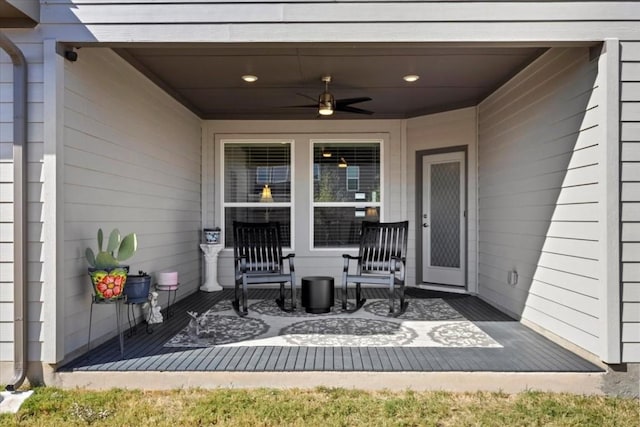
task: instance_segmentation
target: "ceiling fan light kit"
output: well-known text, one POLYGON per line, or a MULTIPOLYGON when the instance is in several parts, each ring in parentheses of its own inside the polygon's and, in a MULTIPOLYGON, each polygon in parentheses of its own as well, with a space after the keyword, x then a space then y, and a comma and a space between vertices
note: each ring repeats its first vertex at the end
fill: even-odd
POLYGON ((318 114, 325 116, 331 116, 334 112, 334 106, 335 102, 334 98, 330 93, 326 91, 319 96, 319 101, 318 114))
POLYGON ((407 82, 413 82, 417 81, 420 77, 421 76, 410 74, 412 75, 406 75, 402 78, 407 82))
MULTIPOLYGON (((316 104, 290 106, 294 108, 307 107, 311 107, 317 110, 318 115, 326 117, 334 114, 334 112, 346 112, 360 114, 373 115, 372 111, 362 109, 350 106, 354 104, 373 100, 369 97, 363 97, 336 99, 329 91, 329 84, 332 80, 331 76, 324 76, 320 79, 325 83, 325 90, 318 96, 316 104)), ((313 100, 316 99, 304 94, 299 94, 299 95, 313 100)))
POLYGON ((318 105, 318 113, 323 116, 329 116, 334 113, 335 105, 335 100, 333 96, 329 91, 328 86, 331 81, 331 76, 323 76, 322 80, 325 84, 325 91, 319 95, 318 105))
POLYGON ((241 77, 243 81, 250 83, 252 83, 258 80, 258 77, 254 75, 244 75, 241 77))

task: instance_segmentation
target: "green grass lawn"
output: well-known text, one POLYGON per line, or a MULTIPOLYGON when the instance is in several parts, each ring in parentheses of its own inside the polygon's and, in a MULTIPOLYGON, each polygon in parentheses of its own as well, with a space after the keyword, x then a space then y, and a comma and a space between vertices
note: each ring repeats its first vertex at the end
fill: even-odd
POLYGON ((239 390, 219 389, 214 390, 192 389, 169 391, 148 391, 113 389, 106 391, 66 390, 44 387, 35 389, 34 393, 23 405, 18 413, 0 415, 0 426, 196 426, 209 425, 232 426, 502 426, 625 426, 638 427, 640 423, 640 403, 634 399, 549 393, 529 392, 512 395, 500 393, 396 392, 370 392, 335 388, 297 389, 286 390, 272 389, 239 390))

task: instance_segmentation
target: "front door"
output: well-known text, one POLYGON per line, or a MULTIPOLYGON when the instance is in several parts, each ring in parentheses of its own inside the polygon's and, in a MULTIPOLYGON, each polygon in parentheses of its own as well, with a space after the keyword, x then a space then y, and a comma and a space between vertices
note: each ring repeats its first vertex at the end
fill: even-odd
POLYGON ((421 215, 422 237, 422 280, 424 285, 432 285, 443 286, 464 290, 466 286, 466 222, 465 218, 466 210, 465 193, 466 195, 465 153, 460 151, 423 156, 422 165, 422 211, 421 215))

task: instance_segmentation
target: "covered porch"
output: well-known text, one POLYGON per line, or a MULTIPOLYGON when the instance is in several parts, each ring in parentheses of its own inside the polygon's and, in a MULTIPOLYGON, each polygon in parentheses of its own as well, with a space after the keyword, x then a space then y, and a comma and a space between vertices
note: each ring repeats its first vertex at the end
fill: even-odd
MULTIPOLYGON (((166 347, 167 342, 189 324, 188 311, 205 312, 219 302, 233 299, 233 289, 213 293, 197 292, 179 301, 171 307, 173 315, 167 319, 164 309, 164 323, 153 325, 152 333, 145 333, 144 325, 138 325, 135 335, 125 336, 123 357, 116 337, 108 341, 58 368, 57 375, 70 379, 75 373, 152 372, 235 372, 242 373, 287 372, 360 372, 364 373, 439 372, 556 373, 602 373, 603 368, 592 363, 551 341, 474 296, 439 292, 409 287, 407 293, 411 305, 426 301, 441 300, 485 333, 499 345, 490 347, 428 346, 363 346, 335 345, 331 346, 299 345, 276 346, 252 345, 248 340, 245 345, 213 345, 205 347, 166 347)), ((255 289, 250 292, 250 300, 273 300, 278 292, 273 289, 255 289)), ((387 290, 367 287, 364 291, 368 299, 384 299, 387 290)), ((350 316, 363 317, 359 310, 350 316)), ((257 314, 250 309, 249 319, 257 314)), ((328 319, 320 316, 313 316, 318 319, 328 319)))
MULTIPOLYGON (((551 49, 480 105, 405 119, 349 120, 208 120, 185 109, 111 50, 85 46, 77 63, 53 57, 64 81, 59 96, 65 107, 64 138, 54 139, 59 153, 64 179, 55 192, 64 226, 50 248, 57 250, 58 262, 45 257, 58 286, 42 286, 43 316, 56 322, 42 322, 41 336, 57 338, 42 341, 45 369, 52 365, 59 376, 86 372, 171 372, 242 373, 275 372, 390 373, 411 372, 603 372, 599 368, 528 329, 521 320, 608 362, 602 352, 602 304, 605 299, 600 258, 601 205, 594 188, 600 188, 600 128, 588 121, 601 119, 600 109, 591 106, 594 81, 601 77, 587 47, 551 49), (192 348, 164 347, 189 322, 187 310, 202 313, 220 301, 231 298, 231 290, 207 295, 197 290, 202 282, 202 253, 198 248, 203 228, 221 226, 225 248, 220 255, 218 281, 228 288, 234 281, 228 229, 234 210, 259 208, 273 216, 276 208, 285 211, 291 230, 291 250, 296 252, 296 271, 302 276, 339 272, 343 246, 318 247, 310 225, 316 225, 316 211, 352 208, 354 219, 374 206, 381 221, 410 220, 410 233, 407 281, 417 287, 409 293, 420 301, 439 297, 500 345, 493 348, 408 346, 309 346, 245 345, 192 348), (115 339, 114 312, 105 308, 94 319, 92 351, 86 355, 90 299, 83 249, 94 245, 97 227, 138 233, 140 245, 130 267, 148 272, 175 271, 180 274, 180 289, 173 316, 147 336, 143 331, 125 341, 123 358, 115 339), (458 180, 460 232, 455 245, 461 282, 451 285, 459 294, 435 293, 434 285, 442 284, 427 271, 423 196, 430 184, 425 158, 452 153, 463 156, 465 176, 458 180), (354 193, 351 201, 316 201, 313 197, 321 148, 364 144, 375 145, 377 174, 374 181, 381 186, 367 191, 364 200, 354 193), (243 170, 223 162, 235 154, 234 145, 252 149, 258 145, 289 147, 282 165, 287 166, 289 193, 274 191, 274 203, 260 205, 258 199, 226 200, 224 188, 233 172, 246 171, 246 183, 266 184, 249 161, 243 170)), ((251 294, 252 299, 273 299, 269 289, 251 294)), ((384 298, 384 291, 370 290, 370 298, 384 298)), ((272 168, 269 184, 281 183, 274 176, 272 168)))

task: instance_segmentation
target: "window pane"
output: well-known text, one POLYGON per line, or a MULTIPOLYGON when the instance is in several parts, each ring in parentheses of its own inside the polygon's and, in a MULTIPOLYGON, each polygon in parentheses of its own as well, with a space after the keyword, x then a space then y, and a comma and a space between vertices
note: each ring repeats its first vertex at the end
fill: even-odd
POLYGON ((291 198, 290 160, 290 144, 274 143, 227 143, 224 147, 224 201, 228 203, 259 202, 262 190, 266 184, 270 187, 274 202, 289 202, 291 198))
POLYGON ((359 166, 347 166, 347 191, 359 191, 359 166))
POLYGON ((225 247, 233 247, 233 221, 256 222, 279 221, 283 235, 283 245, 291 248, 291 232, 290 228, 291 218, 291 144, 287 142, 268 142, 254 141, 234 142, 224 141, 224 177, 225 247))
POLYGON ((250 207, 245 208, 241 207, 227 207, 225 210, 225 247, 233 247, 233 221, 252 222, 280 221, 282 237, 282 243, 284 247, 291 247, 290 216, 290 207, 250 207))
POLYGON ((314 248, 342 247, 358 247, 359 243, 359 234, 362 221, 378 221, 378 207, 357 208, 351 207, 316 207, 314 210, 314 248))
POLYGON ((314 248, 358 247, 359 241, 359 233, 362 220, 379 221, 379 207, 362 205, 367 202, 380 203, 380 142, 326 142, 315 142, 313 147, 314 233, 314 248), (343 206, 323 206, 324 203, 335 203, 343 206))
POLYGON ((375 201, 379 200, 380 174, 380 143, 314 143, 314 202, 352 202, 375 201), (356 192, 360 195, 364 193, 364 199, 356 197, 356 192))

